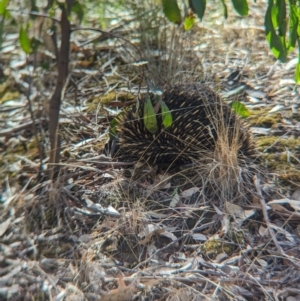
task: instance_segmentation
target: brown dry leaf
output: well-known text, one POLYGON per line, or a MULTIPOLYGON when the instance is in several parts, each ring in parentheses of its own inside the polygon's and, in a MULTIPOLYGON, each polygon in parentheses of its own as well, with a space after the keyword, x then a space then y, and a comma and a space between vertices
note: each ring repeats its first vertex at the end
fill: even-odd
POLYGON ((300 189, 297 190, 292 194, 291 199, 298 201, 300 201, 300 189))
MULTIPOLYGON (((287 212, 288 210, 281 205, 279 204, 272 204, 270 205, 271 207, 274 211, 283 212, 287 212)), ((293 213, 291 212, 290 212, 291 214, 293 213)))
POLYGON ((267 236, 269 236, 269 232, 268 228, 261 226, 259 228, 259 233, 262 237, 267 236))
POLYGON ((126 286, 126 285, 122 276, 123 275, 119 275, 118 278, 118 288, 112 290, 107 294, 100 297, 102 298, 98 301, 127 301, 131 300, 138 288, 137 287, 138 282, 139 284, 139 279, 135 278, 130 285, 126 286))
POLYGON ((90 60, 84 59, 86 60, 82 60, 78 62, 78 65, 85 68, 91 66, 94 62, 95 61, 91 58, 90 60))
POLYGON ((242 207, 232 203, 228 202, 225 203, 226 212, 232 216, 233 216, 239 221, 243 221, 251 216, 255 213, 255 210, 251 209, 252 210, 244 210, 242 207))
POLYGON ((140 245, 145 245, 150 242, 150 241, 154 235, 160 235, 165 232, 165 229, 157 229, 155 230, 147 235, 146 235, 144 239, 139 242, 140 245))

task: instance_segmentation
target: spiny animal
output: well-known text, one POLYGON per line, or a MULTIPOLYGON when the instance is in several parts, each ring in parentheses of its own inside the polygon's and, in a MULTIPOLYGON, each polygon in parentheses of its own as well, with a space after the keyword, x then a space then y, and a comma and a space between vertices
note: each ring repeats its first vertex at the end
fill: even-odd
POLYGON ((209 163, 213 160, 217 160, 226 165, 246 165, 251 163, 256 157, 256 153, 251 134, 247 126, 215 92, 207 86, 203 84, 180 84, 171 86, 164 86, 162 98, 171 112, 173 120, 171 127, 165 128, 162 123, 161 111, 157 112, 157 121, 158 129, 154 134, 149 132, 146 128, 143 121, 143 109, 144 99, 140 99, 140 105, 139 109, 133 108, 127 110, 119 120, 119 126, 117 127, 118 139, 118 148, 117 157, 121 160, 128 161, 128 159, 147 161, 150 164, 164 163, 171 164, 189 164, 187 163, 204 164, 209 163))

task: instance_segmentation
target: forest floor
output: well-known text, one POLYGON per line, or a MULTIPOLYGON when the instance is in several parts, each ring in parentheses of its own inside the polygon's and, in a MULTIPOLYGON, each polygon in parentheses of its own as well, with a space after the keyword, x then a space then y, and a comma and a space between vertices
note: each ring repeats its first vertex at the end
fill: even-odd
POLYGON ((265 2, 259 1, 251 5, 249 17, 243 19, 230 10, 228 19, 224 21, 221 10, 214 13, 215 1, 209 4, 210 13, 188 33, 167 23, 156 31, 142 29, 147 20, 151 25, 151 14, 132 21, 121 19, 111 31, 122 39, 96 32, 76 31, 72 37, 71 48, 70 73, 64 93, 60 119, 60 130, 62 143, 60 175, 55 183, 49 183, 45 171, 49 157, 41 155, 49 150, 47 108, 57 76, 50 38, 45 33, 43 46, 36 55, 25 57, 17 44, 17 36, 12 33, 5 36, 1 60, 3 78, 0 88, 0 300, 195 300, 300 300, 300 89, 293 80, 297 54, 292 52, 284 65, 273 58, 265 39, 263 21, 265 2), (145 89, 144 77, 157 82, 204 82, 217 91, 227 101, 235 100, 244 103, 250 113, 246 121, 250 125, 260 157, 252 202, 247 204, 234 204, 227 200, 219 207, 204 201, 200 189, 185 175, 179 179, 169 171, 114 162, 102 154, 109 137, 108 128, 122 108, 135 101, 141 84, 145 89), (143 58, 149 62, 146 74, 136 65, 143 58), (167 30, 174 38, 169 45, 170 37, 162 38, 167 30), (42 64, 48 64, 48 69, 39 68, 42 64))

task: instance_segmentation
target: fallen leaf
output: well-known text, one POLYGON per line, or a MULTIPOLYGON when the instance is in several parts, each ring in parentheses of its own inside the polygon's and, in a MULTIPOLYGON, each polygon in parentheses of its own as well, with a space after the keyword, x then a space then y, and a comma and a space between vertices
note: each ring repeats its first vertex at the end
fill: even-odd
POLYGON ((201 189, 197 187, 193 187, 191 188, 190 188, 186 190, 181 192, 180 195, 185 198, 191 197, 194 194, 200 190, 201 189))
POLYGON ((139 282, 139 278, 135 278, 130 285, 126 286, 126 285, 122 276, 123 275, 119 275, 118 278, 118 288, 112 290, 108 293, 106 295, 102 295, 100 300, 98 301, 127 301, 131 300, 138 288, 137 286, 139 282))
POLYGON ((4 234, 10 225, 11 221, 11 218, 8 218, 7 220, 0 224, 0 237, 4 234))

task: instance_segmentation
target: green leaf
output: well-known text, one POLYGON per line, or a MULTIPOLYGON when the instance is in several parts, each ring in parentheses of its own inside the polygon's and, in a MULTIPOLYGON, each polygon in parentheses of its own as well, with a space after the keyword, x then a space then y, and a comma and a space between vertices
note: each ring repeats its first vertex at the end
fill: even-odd
POLYGON ((0 0, 0 15, 4 15, 6 11, 7 3, 8 5, 8 0, 0 0))
POLYGON ((193 15, 189 15, 191 16, 187 16, 184 21, 184 28, 186 31, 191 29, 193 27, 195 18, 193 15))
MULTIPOLYGON (((300 8, 299 6, 297 9, 297 17, 298 21, 297 32, 298 39, 300 36, 300 8)), ((300 6, 300 2, 299 5, 300 6)), ((298 41, 299 43, 299 40, 298 41)))
POLYGON ((124 116, 124 112, 122 112, 118 114, 115 118, 110 121, 109 132, 109 136, 111 140, 115 138, 116 138, 117 134, 117 127, 120 123, 121 120, 122 122, 122 117, 124 116))
POLYGON ((248 7, 247 0, 232 0, 233 5, 235 10, 242 16, 244 16, 248 15, 249 8, 248 7))
POLYGON ((19 41, 22 49, 26 54, 30 54, 31 50, 31 46, 30 45, 31 43, 29 38, 27 34, 27 31, 21 26, 19 34, 19 41))
POLYGON ((277 20, 278 24, 279 36, 285 38, 287 27, 286 7, 286 5, 285 0, 276 0, 276 6, 278 10, 277 20))
POLYGON ((144 124, 146 128, 150 133, 154 133, 157 132, 158 129, 157 124, 157 120, 155 111, 151 101, 149 95, 146 95, 144 106, 144 124))
POLYGON ((289 51, 293 50, 296 44, 297 36, 297 30, 299 19, 298 21, 297 12, 298 9, 294 2, 294 0, 289 0, 289 38, 288 49, 289 51))
POLYGON ((226 0, 221 0, 222 5, 223 7, 224 13, 224 17, 226 20, 228 16, 228 12, 227 7, 225 1, 226 0))
POLYGON ((84 12, 82 7, 80 3, 78 2, 80 1, 76 1, 74 5, 72 7, 72 12, 74 12, 77 16, 81 24, 84 14, 84 12))
POLYGON ((286 62, 286 45, 284 45, 282 40, 277 34, 275 30, 272 17, 272 13, 274 14, 274 12, 273 7, 274 5, 273 0, 269 0, 268 7, 265 16, 265 28, 266 38, 269 44, 269 46, 272 51, 274 56, 282 62, 286 62))
POLYGON ((167 106, 164 101, 161 101, 161 106, 162 116, 163 126, 166 128, 172 125, 173 120, 171 112, 167 106))
POLYGON ((243 118, 247 118, 250 114, 249 110, 248 110, 244 104, 238 101, 235 101, 231 103, 230 106, 236 114, 237 114, 243 118))
POLYGON ((296 66, 295 74, 294 78, 295 77, 296 84, 300 84, 300 39, 299 36, 297 41, 298 43, 298 62, 296 66))
POLYGON ((191 8, 194 13, 196 13, 200 20, 202 21, 204 14, 206 6, 206 0, 189 0, 189 3, 191 8))
POLYGON ((286 5, 285 0, 276 0, 275 6, 276 6, 278 11, 277 16, 278 31, 278 35, 281 41, 282 47, 283 45, 284 57, 285 57, 284 60, 286 60, 287 50, 286 39, 287 22, 286 11, 286 5))
POLYGON ((169 20, 170 21, 177 24, 181 24, 181 14, 176 0, 162 0, 163 10, 163 11, 165 15, 169 20))
POLYGON ((295 78, 296 84, 300 84, 300 59, 299 59, 297 64, 296 67, 295 74, 295 78))
MULTIPOLYGON (((278 17, 277 19, 278 13, 278 7, 277 7, 274 5, 272 5, 271 12, 272 23, 275 30, 278 26, 278 17)), ((272 0, 271 0, 272 2, 274 1, 272 0)))

